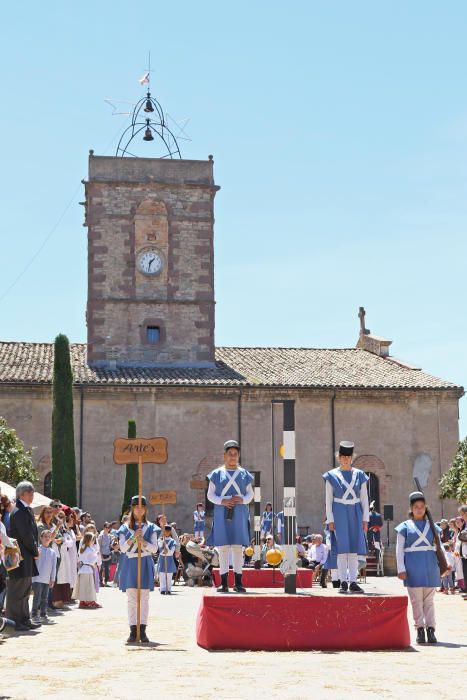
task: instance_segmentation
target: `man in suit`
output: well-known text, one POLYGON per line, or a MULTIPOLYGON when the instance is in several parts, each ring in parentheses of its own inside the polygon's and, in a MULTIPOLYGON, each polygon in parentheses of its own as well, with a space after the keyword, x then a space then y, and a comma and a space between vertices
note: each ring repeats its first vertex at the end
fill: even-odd
POLYGON ((39 557, 38 546, 38 530, 31 506, 34 495, 34 488, 31 482, 23 481, 16 486, 16 505, 10 516, 8 532, 9 536, 16 539, 21 552, 22 560, 19 567, 10 571, 7 592, 6 616, 15 622, 17 631, 25 631, 39 627, 39 623, 32 622, 29 609, 29 597, 32 585, 32 577, 38 574, 36 561, 39 557))

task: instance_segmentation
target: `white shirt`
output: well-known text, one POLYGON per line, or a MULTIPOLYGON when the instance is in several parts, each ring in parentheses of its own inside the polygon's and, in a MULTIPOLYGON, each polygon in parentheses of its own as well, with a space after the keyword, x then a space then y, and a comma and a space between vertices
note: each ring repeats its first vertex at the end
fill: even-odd
POLYGON ((320 543, 319 545, 313 545, 309 548, 308 553, 308 557, 309 561, 315 561, 321 563, 319 564, 323 564, 326 562, 328 554, 328 549, 324 543, 320 543))
POLYGON ((396 554, 397 574, 406 572, 405 563, 405 557, 404 553, 405 543, 405 537, 401 534, 397 532, 396 545, 396 554))

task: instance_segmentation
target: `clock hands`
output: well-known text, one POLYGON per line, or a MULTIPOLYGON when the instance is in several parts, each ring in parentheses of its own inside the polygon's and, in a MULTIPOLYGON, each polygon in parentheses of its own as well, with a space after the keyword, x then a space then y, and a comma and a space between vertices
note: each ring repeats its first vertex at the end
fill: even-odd
POLYGON ((138 265, 140 271, 146 274, 151 275, 155 275, 161 270, 162 266, 162 261, 159 255, 154 251, 149 250, 140 254, 138 265))

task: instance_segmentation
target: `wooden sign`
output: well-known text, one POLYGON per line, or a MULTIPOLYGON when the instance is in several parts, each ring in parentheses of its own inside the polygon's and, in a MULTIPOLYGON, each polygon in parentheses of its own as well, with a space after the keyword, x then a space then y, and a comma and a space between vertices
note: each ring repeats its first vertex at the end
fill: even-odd
POLYGON ((193 490, 205 490, 207 487, 207 480, 205 479, 203 480, 194 480, 190 481, 190 488, 193 490))
POLYGON ((175 491, 160 491, 158 492, 150 492, 149 496, 149 500, 152 505, 172 505, 176 504, 177 500, 175 491))
POLYGON ((138 462, 145 463, 165 464, 168 460, 167 443, 167 439, 163 437, 158 437, 154 438, 116 438, 114 441, 114 451, 113 458, 115 463, 121 465, 138 462))

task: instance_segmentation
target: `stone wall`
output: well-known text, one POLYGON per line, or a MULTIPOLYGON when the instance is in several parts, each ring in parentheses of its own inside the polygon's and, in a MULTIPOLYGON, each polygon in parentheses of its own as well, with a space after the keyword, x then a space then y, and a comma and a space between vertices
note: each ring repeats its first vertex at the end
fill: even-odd
MULTIPOLYGON (((257 389, 239 390, 198 388, 139 388, 84 387, 83 425, 80 421, 80 390, 75 388, 75 432, 78 473, 83 495, 82 507, 91 510, 99 522, 118 516, 123 492, 125 468, 113 464, 112 445, 115 436, 126 436, 128 419, 136 419, 138 435, 149 437, 158 435, 168 437, 169 459, 167 465, 144 466, 144 491, 176 489, 178 502, 169 512, 182 529, 191 529, 191 516, 195 503, 204 493, 190 490, 190 481, 196 476, 204 477, 222 458, 222 445, 225 439, 241 436, 243 465, 261 473, 263 503, 273 498, 272 485, 271 398, 295 398, 296 404, 297 524, 311 531, 320 530, 324 514, 324 488, 322 473, 332 466, 332 392, 316 391, 274 392, 257 389), (81 461, 79 450, 81 439, 84 447, 81 461)), ((412 480, 414 465, 421 454, 431 458, 431 469, 426 490, 435 518, 455 514, 455 503, 439 500, 437 484, 441 473, 447 469, 455 453, 458 439, 457 398, 448 392, 337 392, 334 404, 336 446, 341 439, 354 439, 357 452, 379 477, 381 506, 393 503, 396 522, 391 524, 391 542, 394 525, 405 517, 408 507, 407 496, 414 488, 412 480)), ((41 480, 45 478, 50 452, 51 401, 50 387, 2 387, 0 391, 0 411, 27 444, 36 446, 34 463, 41 464, 41 480)), ((279 455, 282 426, 282 406, 274 407, 275 435, 275 500, 279 511, 282 497, 282 461, 279 455)))

